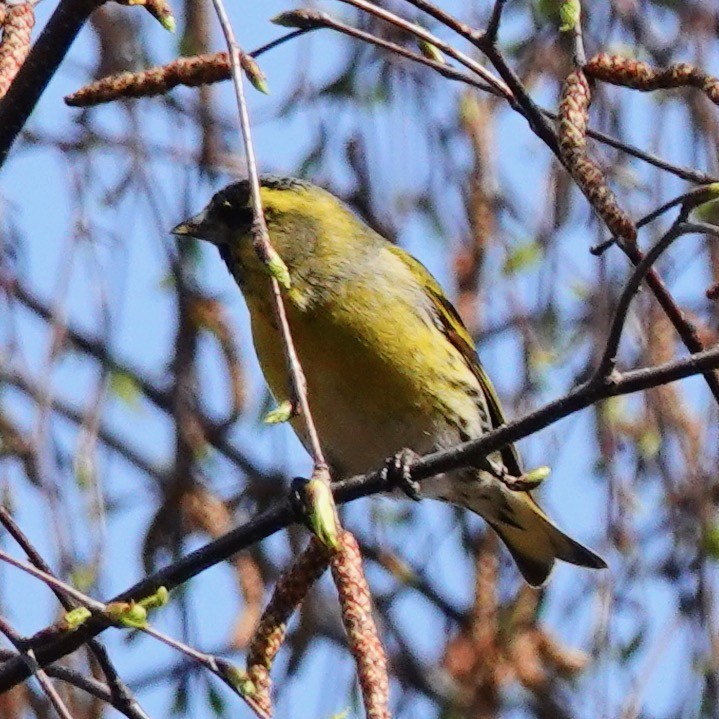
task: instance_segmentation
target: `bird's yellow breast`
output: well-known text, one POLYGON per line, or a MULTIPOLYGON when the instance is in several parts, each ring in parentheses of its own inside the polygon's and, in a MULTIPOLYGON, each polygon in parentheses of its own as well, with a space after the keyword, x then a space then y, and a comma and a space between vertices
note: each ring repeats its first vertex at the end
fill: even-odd
MULTIPOLYGON (((469 399, 458 399, 467 406, 455 407, 448 405, 448 397, 458 397, 455 382, 477 383, 458 353, 412 303, 419 299, 397 287, 395 271, 394 293, 364 291, 359 278, 348 290, 347 297, 334 297, 307 308, 290 290, 286 303, 288 319, 297 351, 307 380, 309 402, 321 441, 331 463, 344 474, 354 474, 376 468, 388 457, 404 446, 419 452, 426 452, 435 446, 437 437, 453 413, 471 416, 477 411, 469 399), (383 321, 375 321, 379 313, 383 321)), ((256 291, 245 292, 251 315, 254 344, 266 379, 275 397, 279 400, 287 398, 288 376, 282 342, 265 298, 256 291)), ((295 418, 293 426, 303 440, 305 435, 302 418, 295 418)), ((390 255, 382 260, 391 263, 397 261, 390 255)))

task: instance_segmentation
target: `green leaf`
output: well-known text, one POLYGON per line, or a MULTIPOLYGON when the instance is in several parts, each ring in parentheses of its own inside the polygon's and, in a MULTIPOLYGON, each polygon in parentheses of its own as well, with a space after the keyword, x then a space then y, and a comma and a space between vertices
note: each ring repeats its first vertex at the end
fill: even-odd
POLYGON ((288 421, 296 414, 292 402, 285 400, 273 409, 267 412, 263 418, 263 422, 266 424, 275 424, 284 423, 288 421))
POLYGON ((151 610, 165 606, 169 600, 169 593, 166 587, 160 586, 154 593, 138 601, 138 604, 146 610, 151 610))
POLYGON ((660 433, 654 429, 648 429, 642 433, 638 440, 637 447, 642 458, 647 460, 655 458, 657 456, 662 445, 662 438, 660 433))
POLYGON ((71 584, 81 591, 86 592, 92 587, 97 579, 97 574, 95 570, 91 565, 85 564, 75 565, 70 576, 71 584))
POLYGON ((91 616, 91 612, 85 607, 78 607, 65 613, 63 618, 68 631, 75 631, 87 621, 91 616))
POLYGON ((79 488, 85 490, 94 485, 96 478, 96 469, 93 457, 87 454, 87 452, 81 450, 75 456, 73 464, 74 473, 77 484, 79 488))
POLYGON ((502 270, 505 275, 514 275, 535 265, 541 260, 542 253, 542 249, 540 245, 533 241, 528 241, 515 246, 508 254, 504 262, 502 270))
POLYGON ((131 602, 118 602, 107 603, 105 611, 108 618, 117 625, 133 629, 142 629, 148 626, 147 615, 147 611, 142 605, 131 602))
POLYGON ((581 4, 580 0, 536 0, 536 7, 541 17, 546 21, 559 25, 559 30, 562 32, 572 31, 580 21, 581 17, 581 4))
POLYGON ((640 629, 629 641, 629 642, 622 647, 620 652, 622 660, 628 660, 644 645, 645 633, 643 629, 640 629))
POLYGON ((139 385, 135 378, 128 374, 121 371, 111 371, 109 379, 109 389, 112 394, 119 399, 129 407, 134 410, 138 409, 140 405, 140 400, 142 393, 139 385))
POLYGON ((278 253, 272 248, 270 248, 266 262, 266 267, 270 275, 275 278, 280 285, 285 289, 289 289, 291 285, 291 281, 289 271, 286 265, 278 253))
POLYGON ((445 59, 443 55, 436 46, 424 39, 419 39, 417 43, 420 51, 423 56, 438 63, 445 64, 445 59))
POLYGON ((704 202, 695 208, 692 214, 694 218, 715 225, 719 225, 719 183, 713 183, 706 187, 706 193, 702 193, 702 198, 704 202))
POLYGON ((708 555, 715 559, 719 559, 719 524, 715 524, 704 534, 704 549, 708 555))
POLYGON ((560 22, 561 23, 559 28, 561 32, 566 32, 573 31, 579 23, 581 18, 581 5, 580 0, 566 0, 561 6, 559 10, 560 22))

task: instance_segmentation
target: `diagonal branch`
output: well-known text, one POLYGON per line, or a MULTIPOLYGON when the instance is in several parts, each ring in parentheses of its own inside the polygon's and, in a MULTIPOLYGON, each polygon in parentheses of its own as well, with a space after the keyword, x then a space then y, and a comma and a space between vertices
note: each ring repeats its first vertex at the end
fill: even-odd
POLYGON ((58 6, 37 40, 7 93, 0 103, 0 169, 6 160, 11 147, 30 116, 45 88, 53 76, 80 30, 93 11, 102 4, 102 0, 62 0, 58 6))
MULTIPOLYGON (((601 400, 637 392, 699 374, 706 370, 719 368, 719 345, 697 354, 653 367, 613 374, 601 382, 585 382, 563 396, 525 416, 484 435, 479 439, 421 457, 412 468, 412 478, 421 481, 437 474, 476 464, 487 456, 601 400)), ((126 601, 147 596, 162 586, 172 589, 236 553, 286 528, 298 519, 288 499, 239 527, 142 580, 116 597, 111 601, 126 601)), ((48 630, 42 630, 28 640, 41 667, 73 652, 108 626, 106 621, 94 618, 73 633, 48 630)), ((333 484, 335 501, 339 504, 394 489, 383 472, 377 471, 333 484)), ((0 693, 25 680, 30 674, 22 659, 11 659, 0 667, 0 693)))

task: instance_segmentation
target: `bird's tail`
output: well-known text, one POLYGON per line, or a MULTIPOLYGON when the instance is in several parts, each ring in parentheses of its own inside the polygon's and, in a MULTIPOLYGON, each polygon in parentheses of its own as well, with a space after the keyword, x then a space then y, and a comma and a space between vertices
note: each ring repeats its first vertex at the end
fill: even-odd
POLYGON ((528 492, 513 492, 503 488, 503 495, 506 501, 505 507, 509 510, 487 519, 509 550, 525 580, 532 586, 538 586, 544 583, 550 575, 556 559, 580 566, 592 568, 606 568, 606 563, 602 558, 561 531, 551 522, 528 492))

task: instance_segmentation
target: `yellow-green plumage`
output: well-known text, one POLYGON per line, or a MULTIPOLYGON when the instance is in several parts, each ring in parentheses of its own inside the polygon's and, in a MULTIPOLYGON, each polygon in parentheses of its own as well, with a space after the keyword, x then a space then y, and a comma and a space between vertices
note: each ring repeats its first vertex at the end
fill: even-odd
MULTIPOLYGON (((264 178, 261 196, 272 244, 288 267, 292 286, 285 294, 286 309, 295 345, 307 379, 309 400, 322 444, 336 478, 377 468, 390 456, 405 446, 421 454, 474 438, 504 422, 498 399, 476 355, 472 339, 437 283, 419 262, 372 231, 334 196, 312 185, 292 179, 264 178)), ((546 518, 528 492, 513 492, 486 470, 467 469, 424 482, 422 493, 467 507, 484 517, 503 539, 528 582, 540 585, 547 577, 556 558, 590 567, 606 566, 600 558, 559 531, 546 518)), ((242 181, 218 193, 204 211, 176 228, 174 233, 207 239, 219 247, 222 257, 243 291, 250 312, 254 342, 265 377, 277 401, 285 400, 288 383, 284 354, 270 302, 270 281, 251 244, 248 184, 242 181)), ((521 464, 513 446, 491 460, 514 476, 521 474, 521 464)), ((292 420, 294 429, 307 444, 301 416, 292 420)))

